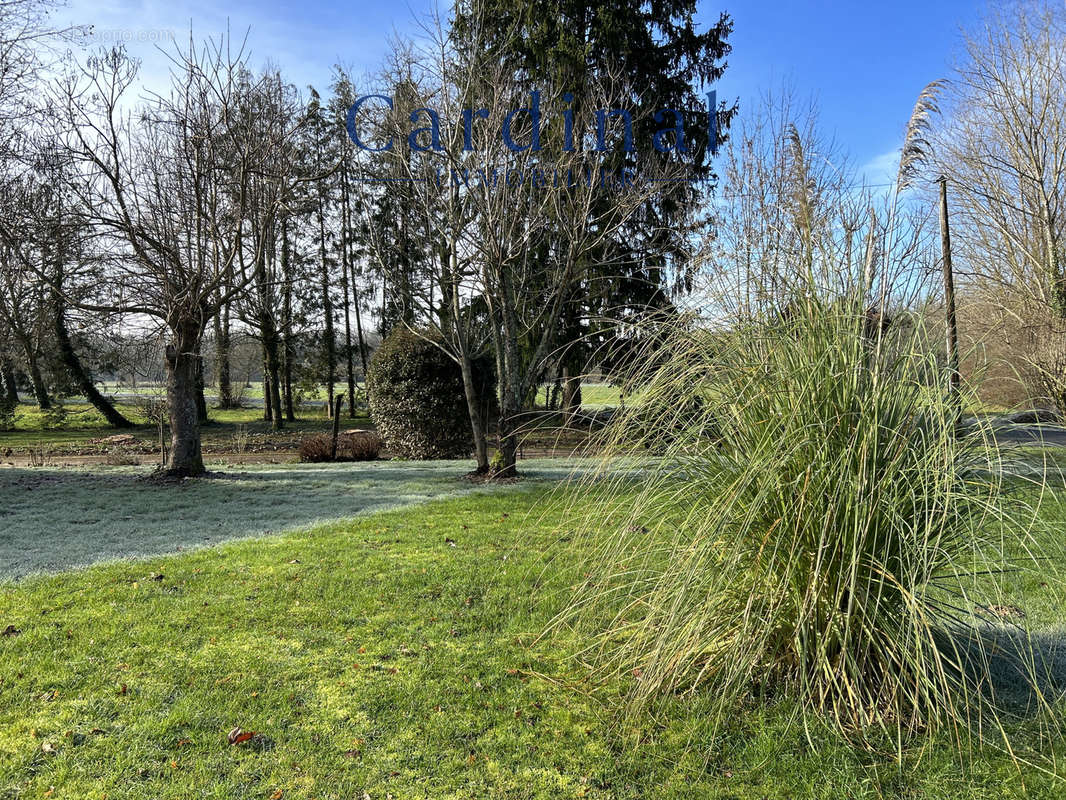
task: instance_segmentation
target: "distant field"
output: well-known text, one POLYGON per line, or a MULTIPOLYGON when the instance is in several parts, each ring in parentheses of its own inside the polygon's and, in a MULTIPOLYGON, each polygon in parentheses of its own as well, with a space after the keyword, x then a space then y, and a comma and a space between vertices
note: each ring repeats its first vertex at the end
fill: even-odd
MULTIPOLYGON (((101 382, 98 386, 104 394, 121 398, 132 397, 165 397, 165 386, 161 384, 146 383, 134 387, 126 383, 112 382, 101 382)), ((232 390, 234 396, 244 401, 262 401, 264 394, 262 381, 254 381, 247 384, 235 383, 232 390)), ((303 399, 307 401, 318 401, 323 402, 326 398, 326 389, 323 385, 310 392, 303 392, 303 399)), ((208 385, 205 389, 205 395, 210 402, 217 400, 217 388, 208 385)), ((338 391, 346 391, 346 385, 337 384, 338 391)))
MULTIPOLYGON (((52 416, 27 403, 20 404, 16 410, 15 430, 0 433, 0 455, 41 447, 73 453, 91 454, 96 449, 105 451, 90 441, 126 432, 153 446, 158 439, 158 427, 147 422, 141 407, 131 402, 117 402, 116 407, 137 426, 126 431, 115 431, 91 405, 84 402, 69 402, 64 404, 64 413, 61 419, 52 416)), ((321 408, 306 408, 297 413, 297 420, 286 424, 282 432, 273 432, 269 423, 263 420, 263 409, 254 407, 224 410, 209 408, 209 423, 203 427, 203 443, 205 452, 234 449, 237 445, 236 437, 248 436, 252 446, 263 444, 263 439, 269 437, 271 445, 286 444, 293 448, 299 437, 308 433, 328 430, 331 424, 321 408)), ((369 421, 365 415, 358 415, 354 418, 343 417, 343 427, 368 427, 369 421)))
MULTIPOLYGON (((581 383, 582 408, 593 409, 616 407, 625 404, 629 405, 639 402, 640 392, 623 396, 620 387, 604 383, 581 383)), ((541 386, 537 399, 538 406, 545 405, 547 394, 550 390, 550 385, 541 386)))

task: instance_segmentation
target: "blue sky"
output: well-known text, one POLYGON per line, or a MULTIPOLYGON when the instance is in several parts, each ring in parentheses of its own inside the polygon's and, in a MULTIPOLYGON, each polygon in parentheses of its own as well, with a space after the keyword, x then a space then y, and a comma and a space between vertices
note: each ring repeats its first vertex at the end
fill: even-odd
MULTIPOLYGON (((732 15, 735 24, 729 68, 718 86, 719 98, 740 98, 742 113, 754 106, 760 93, 788 83, 801 98, 812 96, 817 102, 824 132, 835 139, 872 181, 891 179, 893 156, 917 94, 929 81, 947 74, 958 47, 960 26, 971 27, 981 18, 984 0, 869 0, 865 2, 775 2, 759 0, 720 3, 716 0, 701 3, 699 18, 711 22, 723 9, 732 15)), ((98 41, 126 40, 128 49, 143 59, 145 80, 151 85, 163 84, 168 66, 154 44, 169 35, 188 36, 190 21, 198 38, 230 28, 235 34, 249 30, 253 66, 271 60, 281 65, 295 83, 325 89, 331 65, 340 61, 360 71, 373 68, 387 48, 388 38, 396 31, 414 31, 414 19, 431 11, 432 0, 371 1, 287 0, 269 5, 243 0, 74 0, 65 13, 72 21, 95 24, 98 41)))

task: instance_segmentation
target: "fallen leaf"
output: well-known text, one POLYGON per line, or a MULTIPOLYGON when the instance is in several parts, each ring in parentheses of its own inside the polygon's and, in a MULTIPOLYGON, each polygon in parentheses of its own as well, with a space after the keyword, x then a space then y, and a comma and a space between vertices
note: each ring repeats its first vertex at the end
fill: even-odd
POLYGON ((49 754, 53 754, 57 752, 56 748, 47 740, 42 743, 40 750, 44 753, 49 754))
POLYGON ((1025 618, 1026 614, 1021 608, 1011 605, 990 605, 977 610, 989 613, 1003 619, 1018 619, 1025 618))
POLYGON ((281 800, 283 796, 283 790, 278 788, 275 792, 270 795, 270 800, 281 800))
POLYGON ((361 751, 357 749, 351 749, 343 752, 343 756, 354 759, 361 757, 361 751))
POLYGON ((229 733, 227 738, 230 745, 236 745, 251 739, 256 735, 254 731, 244 731, 239 727, 234 727, 229 733))

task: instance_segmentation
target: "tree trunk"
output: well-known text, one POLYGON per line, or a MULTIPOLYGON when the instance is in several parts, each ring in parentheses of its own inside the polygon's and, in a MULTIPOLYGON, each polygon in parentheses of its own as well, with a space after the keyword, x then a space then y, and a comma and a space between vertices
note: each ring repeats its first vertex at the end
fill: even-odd
POLYGON ((480 398, 477 392, 471 361, 468 354, 464 352, 460 360, 464 389, 475 447, 475 454, 477 465, 476 470, 477 474, 488 474, 490 466, 489 462, 485 421, 481 412, 480 398))
POLYGON ((272 410, 272 429, 276 431, 283 429, 284 425, 282 410, 280 379, 281 369, 279 354, 279 340, 271 322, 263 332, 264 368, 264 404, 272 410))
POLYGON ((517 434, 514 422, 518 415, 518 409, 513 407, 501 409, 498 429, 499 443, 498 447, 499 463, 493 475, 496 478, 511 478, 517 476, 517 434))
POLYGON ((23 339, 21 341, 26 357, 27 367, 34 395, 40 410, 49 410, 52 406, 42 374, 40 370, 36 351, 31 341, 23 339))
POLYGON ((283 391, 286 421, 294 422, 295 418, 292 387, 294 349, 292 341, 292 278, 290 272, 290 261, 287 218, 282 220, 282 241, 281 262, 283 282, 282 288, 283 298, 282 347, 283 355, 283 391))
POLYGON ((16 406, 19 400, 16 375, 12 364, 9 360, 5 359, 0 364, 0 380, 4 383, 2 387, 6 403, 12 407, 16 406))
POLYGON ((218 407, 225 409, 234 408, 231 373, 229 308, 227 303, 214 318, 215 346, 215 380, 218 392, 218 407))
POLYGON ((344 306, 345 363, 346 363, 348 414, 350 419, 355 417, 355 391, 354 362, 352 350, 351 324, 350 315, 350 293, 349 289, 351 277, 350 260, 350 243, 347 172, 342 170, 342 215, 341 240, 342 283, 344 306))
POLYGON ((326 250, 324 215, 321 198, 319 198, 318 211, 319 237, 320 272, 324 319, 324 348, 326 357, 327 407, 328 414, 332 414, 334 409, 334 388, 336 377, 336 360, 332 302, 330 296, 330 284, 326 250))
POLYGON ((271 384, 271 373, 268 365, 268 361, 266 351, 266 343, 264 339, 261 343, 262 355, 262 380, 264 405, 263 420, 273 424, 275 417, 271 384))
POLYGON ((349 272, 346 258, 342 271, 344 306, 344 327, 346 368, 348 395, 348 413, 350 418, 355 418, 355 386, 354 363, 351 332, 349 286, 349 272))
POLYGON ((167 344, 165 354, 165 363, 167 374, 167 392, 171 437, 170 459, 164 474, 175 477, 197 476, 205 472, 202 455, 200 421, 197 405, 197 387, 200 359, 197 351, 201 330, 197 322, 186 321, 178 324, 171 332, 172 341, 167 344))
POLYGON ((118 411, 109 400, 100 393, 83 367, 70 339, 66 324, 63 304, 58 294, 55 301, 54 326, 61 359, 75 381, 80 391, 86 398, 105 418, 110 426, 117 428, 132 428, 134 424, 118 411))
POLYGON ((560 410, 565 414, 570 415, 579 413, 581 404, 581 378, 579 374, 572 375, 568 364, 563 363, 560 410))
POLYGON ((352 290, 353 288, 353 301, 355 309, 355 314, 357 330, 357 336, 360 352, 361 363, 363 380, 365 384, 368 367, 368 357, 361 319, 360 302, 358 288, 353 279, 352 290))
POLYGON ((198 418, 201 425, 209 422, 205 391, 204 365, 199 343, 198 342, 196 350, 196 393, 195 398, 198 418))
POLYGON ((341 407, 343 403, 343 393, 336 398, 336 406, 333 412, 333 417, 331 441, 331 448, 330 461, 335 463, 337 454, 337 448, 339 433, 339 425, 341 413, 341 407))
POLYGON ((499 393, 500 415, 498 425, 498 443, 499 461, 494 477, 509 478, 517 476, 517 441, 516 422, 520 414, 519 399, 522 395, 519 387, 518 364, 518 350, 516 337, 508 335, 510 331, 505 327, 500 338, 504 357, 497 362, 502 366, 499 370, 499 393))
POLYGON ((296 422, 294 407, 292 384, 292 365, 293 351, 289 337, 287 335, 284 340, 283 349, 284 354, 283 383, 283 399, 285 410, 285 417, 287 422, 296 422))

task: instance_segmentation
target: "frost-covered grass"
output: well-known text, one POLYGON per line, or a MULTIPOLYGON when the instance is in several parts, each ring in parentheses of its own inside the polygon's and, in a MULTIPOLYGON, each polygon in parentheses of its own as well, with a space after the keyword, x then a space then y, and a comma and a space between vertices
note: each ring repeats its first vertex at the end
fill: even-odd
MULTIPOLYGON (((226 540, 261 535, 479 490, 460 478, 472 465, 461 461, 423 462, 388 462, 348 464, 306 464, 221 467, 217 477, 189 480, 179 485, 161 485, 139 479, 151 472, 149 467, 33 468, 0 468, 0 578, 17 578, 36 572, 49 572, 122 557, 156 555, 216 544, 226 540)), ((564 461, 522 461, 523 472, 531 478, 566 476, 571 465, 564 461)))

